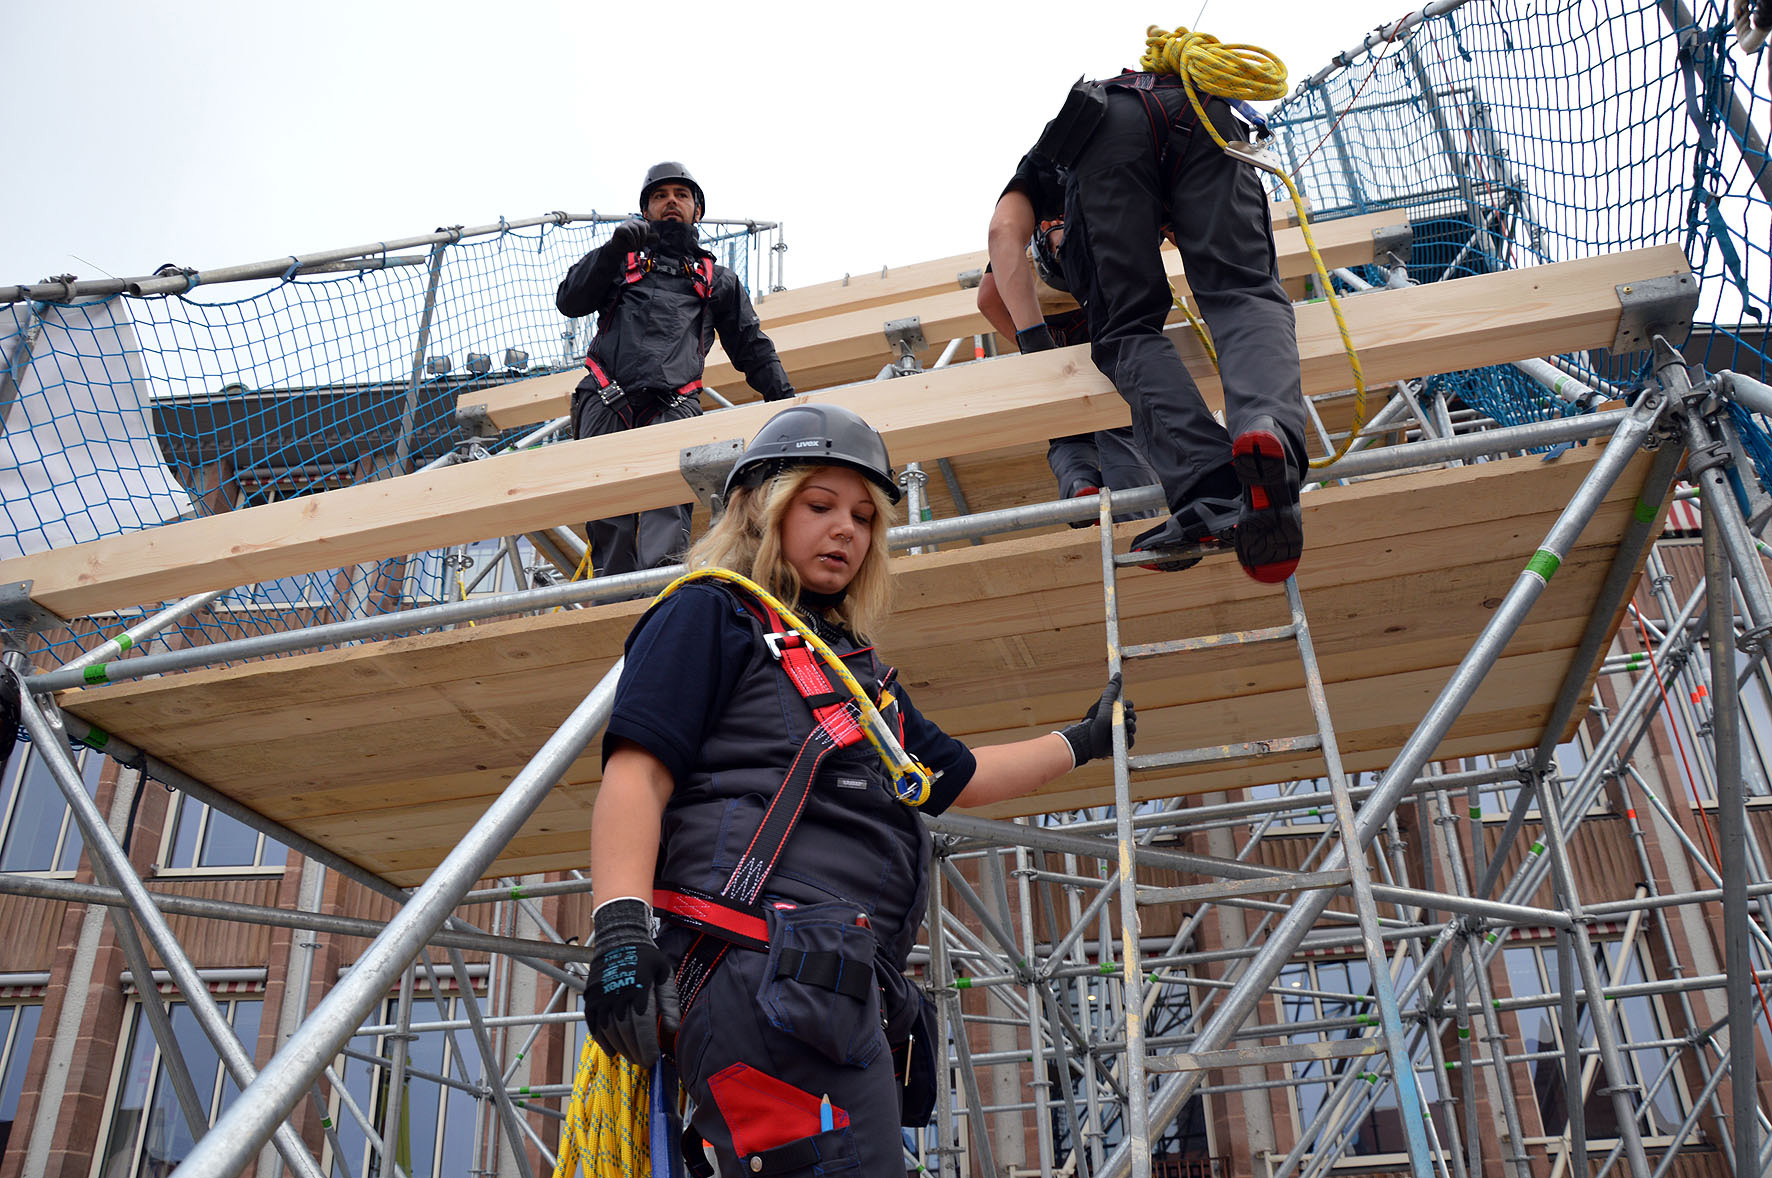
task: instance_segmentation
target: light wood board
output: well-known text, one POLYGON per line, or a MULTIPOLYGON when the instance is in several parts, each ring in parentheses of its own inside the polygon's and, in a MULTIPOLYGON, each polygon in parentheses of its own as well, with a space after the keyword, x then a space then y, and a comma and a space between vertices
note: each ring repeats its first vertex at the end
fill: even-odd
MULTIPOLYGON (((0 582, 32 581, 31 598, 60 617, 75 618, 114 609, 685 501, 690 497, 678 469, 682 448, 751 435, 785 403, 758 404, 606 437, 586 439, 117 536, 0 562, 0 582)), ((1362 296, 1345 302, 1345 312, 1369 384, 1610 344, 1621 316, 1615 285, 1689 271, 1678 246, 1667 246, 1362 296)), ((1050 437, 1129 424, 1128 408, 1089 361, 1082 346, 848 387, 820 397, 857 411, 880 431, 897 463, 1041 445, 1050 437)), ((1297 332, 1304 391, 1310 397, 1349 386, 1348 363, 1327 305, 1301 307, 1297 332)), ((1222 408, 1222 388, 1190 333, 1170 332, 1211 407, 1222 408)))
MULTIPOLYGON (((791 382, 800 393, 872 378, 897 355, 887 344, 883 326, 888 322, 917 316, 927 344, 917 354, 924 368, 934 364, 950 341, 993 331, 976 306, 977 292, 949 283, 945 289, 920 291, 906 298, 853 308, 837 307, 784 324, 765 324, 791 382)), ((462 404, 484 405, 493 422, 505 428, 548 420, 567 413, 571 394, 584 372, 575 369, 463 394, 462 404)), ((1396 213, 1380 213, 1328 222, 1314 228, 1314 238, 1326 266, 1333 268, 1372 263, 1374 232, 1399 223, 1396 213)), ((707 357, 703 381, 735 403, 760 399, 717 344, 707 357)), ((1293 228, 1276 233, 1277 260, 1282 280, 1298 279, 1314 270, 1300 230, 1293 228)), ((1170 279, 1184 297, 1189 293, 1179 254, 1167 245, 1162 254, 1170 279)), ((1171 322, 1182 322, 1180 311, 1173 311, 1171 322)), ((961 358, 972 358, 969 342, 961 358)))
MULTIPOLYGON (((632 601, 136 683, 63 693, 63 706, 397 883, 418 883, 615 660, 642 603, 632 601)), ((1388 765, 1592 466, 1598 450, 1580 447, 1551 462, 1528 458, 1402 475, 1306 495, 1307 550, 1299 574, 1344 758, 1350 771, 1388 765)), ((1036 735, 1074 719, 1098 694, 1105 667, 1098 530, 1082 529, 896 559, 897 612, 881 641, 918 705, 955 735, 979 745, 1036 735)), ((1535 744, 1640 492, 1649 460, 1639 455, 1617 484, 1435 757, 1510 750, 1535 744)), ((1287 643, 1132 664, 1127 684, 1140 713, 1140 752, 1302 734, 1310 729, 1297 656, 1287 643)), ((1181 574, 1129 570, 1120 580, 1124 641, 1135 642, 1278 624, 1286 615, 1281 591, 1249 581, 1229 558, 1217 557, 1181 574)), ((593 745, 495 865, 498 874, 585 866, 599 758, 593 745)), ((1218 790, 1321 773, 1320 760, 1233 764, 1134 781, 1138 797, 1218 790)), ((993 809, 1000 816, 1104 803, 1107 774, 1091 765, 1030 798, 993 809)))
MULTIPOLYGON (((753 302, 766 329, 841 312, 905 301, 959 289, 959 275, 972 271, 982 271, 989 260, 988 251, 980 250, 937 260, 852 274, 842 279, 754 296, 753 302)), ((1269 205, 1271 221, 1277 230, 1297 225, 1297 215, 1290 199, 1269 205)), ((1393 223, 1402 216, 1394 212, 1388 216, 1393 223)), ((1165 250, 1173 254, 1173 246, 1164 245, 1165 250)))

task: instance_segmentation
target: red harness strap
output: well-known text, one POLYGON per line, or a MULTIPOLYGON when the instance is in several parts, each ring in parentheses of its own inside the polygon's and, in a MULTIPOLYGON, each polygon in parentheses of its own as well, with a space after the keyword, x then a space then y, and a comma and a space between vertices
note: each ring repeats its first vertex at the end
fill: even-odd
POLYGON ((831 753, 865 739, 856 711, 847 696, 835 691, 817 657, 797 632, 790 630, 776 610, 746 595, 741 598, 746 609, 766 626, 765 644, 812 710, 816 722, 794 758, 752 838, 718 897, 679 887, 655 889, 654 906, 660 915, 697 929, 699 934, 679 963, 676 979, 682 1010, 686 1014, 732 944, 752 949, 767 949, 767 933, 758 899, 803 811, 822 761, 831 753))
MULTIPOLYGON (((714 261, 705 255, 696 260, 695 266, 687 266, 680 263, 660 265, 660 260, 645 252, 631 252, 626 255, 623 286, 636 283, 652 272, 679 274, 689 278, 696 294, 704 303, 711 299, 714 286, 714 261)), ((600 394, 616 386, 615 383, 595 360, 588 351, 583 364, 596 381, 600 394)), ((674 390, 678 397, 687 397, 698 395, 704 387, 703 380, 699 377, 674 390)))

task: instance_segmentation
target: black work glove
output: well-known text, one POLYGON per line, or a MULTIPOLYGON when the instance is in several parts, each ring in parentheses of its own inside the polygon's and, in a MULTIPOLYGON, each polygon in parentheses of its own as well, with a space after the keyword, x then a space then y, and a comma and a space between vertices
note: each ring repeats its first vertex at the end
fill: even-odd
POLYGON ((1025 329, 1018 330, 1015 337, 1018 350, 1022 354, 1054 349, 1058 346, 1051 333, 1049 328, 1044 322, 1025 329))
POLYGON ((613 900, 599 907, 593 917, 593 953, 584 998, 584 1014, 591 1036, 605 1051, 622 1056, 641 1067, 650 1068, 661 1055, 660 1032, 661 1022, 667 1039, 673 1038, 680 1024, 680 1011, 671 965, 652 938, 650 906, 637 898, 613 900))
MULTIPOLYGON (((1082 720, 1058 731, 1069 745, 1076 767, 1094 758, 1112 756, 1112 703, 1121 696, 1122 676, 1117 671, 1110 679, 1099 700, 1090 707, 1082 720)), ((1136 717, 1133 702, 1125 700, 1124 705, 1127 745, 1130 750, 1135 741, 1136 717)))
POLYGON ((14 672, 8 667, 0 666, 0 766, 5 766, 14 747, 21 719, 22 707, 20 696, 20 683, 14 672))
POLYGON ((650 223, 643 218, 632 218, 619 224, 611 234, 609 244, 619 252, 625 253, 636 252, 651 244, 656 238, 656 231, 650 223))

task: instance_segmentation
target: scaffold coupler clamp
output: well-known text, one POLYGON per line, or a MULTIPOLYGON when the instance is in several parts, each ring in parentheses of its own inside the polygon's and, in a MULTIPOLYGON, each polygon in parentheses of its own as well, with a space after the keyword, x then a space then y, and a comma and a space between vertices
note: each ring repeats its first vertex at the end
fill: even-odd
POLYGON ((883 329, 887 345, 895 351, 896 358, 891 366, 894 376, 903 376, 917 371, 921 368, 916 354, 928 345, 918 317, 914 315, 885 322, 883 329))

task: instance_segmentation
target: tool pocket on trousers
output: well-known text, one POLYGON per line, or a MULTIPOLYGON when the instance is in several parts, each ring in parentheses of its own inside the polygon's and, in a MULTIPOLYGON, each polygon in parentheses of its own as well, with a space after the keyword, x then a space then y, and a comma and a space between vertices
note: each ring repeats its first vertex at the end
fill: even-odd
POLYGON ((721 1070, 708 1079, 708 1088, 744 1170, 754 1174, 815 1176, 851 1172, 859 1166, 848 1111, 741 1062, 721 1070))
POLYGON ((770 950, 758 998, 771 1025, 813 1047, 837 1063, 864 1068, 877 1056, 884 1042, 880 1029, 879 996, 872 963, 877 948, 871 928, 856 922, 863 917, 853 905, 830 903, 787 909, 766 908, 770 950))

